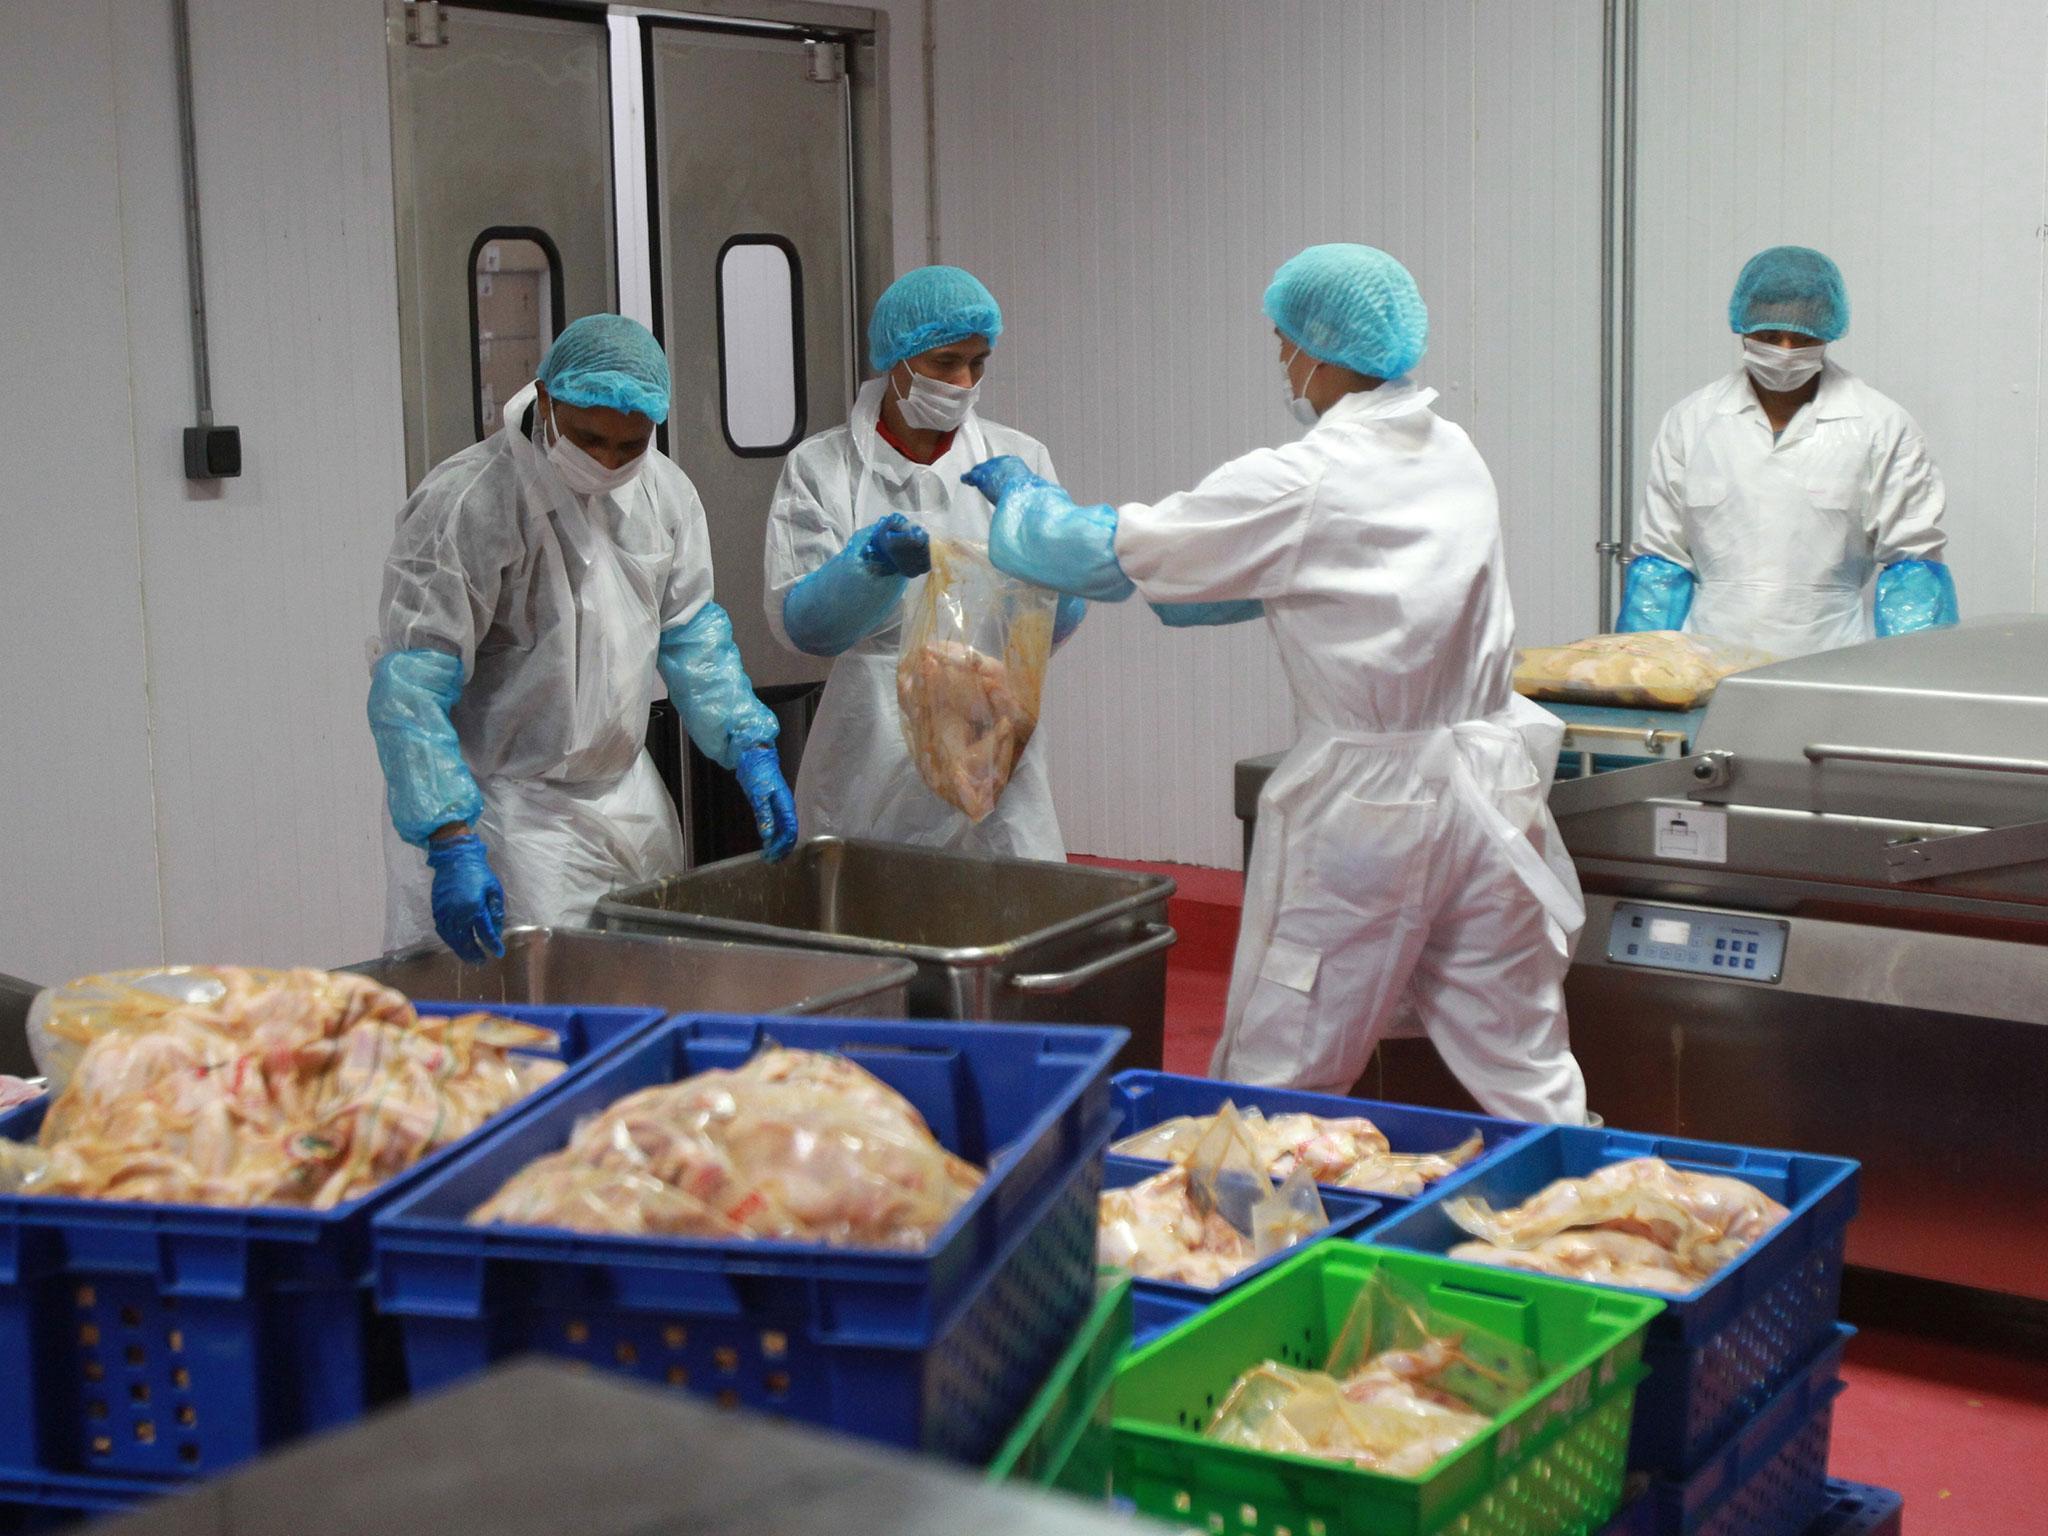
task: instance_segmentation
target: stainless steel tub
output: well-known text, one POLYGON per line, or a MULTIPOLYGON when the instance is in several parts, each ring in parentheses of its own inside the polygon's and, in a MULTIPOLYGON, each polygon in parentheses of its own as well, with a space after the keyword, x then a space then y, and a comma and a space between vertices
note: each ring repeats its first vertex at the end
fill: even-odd
POLYGON ((570 928, 521 927, 505 933, 506 956, 481 966, 464 966, 438 942, 347 967, 417 998, 440 1001, 648 1006, 679 1013, 798 1014, 888 1018, 909 1017, 909 988, 917 967, 900 957, 818 953, 798 955, 759 944, 669 936, 648 936, 570 928))
POLYGON ((910 991, 911 1016, 974 1021, 1113 1024, 1129 1029, 1132 1038, 1119 1065, 1161 1066, 1167 950, 1177 938, 1165 919, 1175 883, 1164 877, 1029 861, 982 858, 898 845, 820 837, 806 842, 779 866, 749 855, 609 896, 598 905, 594 921, 607 930, 737 938, 795 948, 911 960, 918 970, 910 991))

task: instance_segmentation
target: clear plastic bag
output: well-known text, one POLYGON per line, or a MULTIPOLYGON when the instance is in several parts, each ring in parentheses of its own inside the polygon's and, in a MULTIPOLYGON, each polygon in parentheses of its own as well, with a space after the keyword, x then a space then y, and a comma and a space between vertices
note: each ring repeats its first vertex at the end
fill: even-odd
POLYGON ((905 737, 923 780, 934 793, 978 823, 994 810, 1037 726, 1057 607, 1057 594, 1004 575, 989 563, 984 545, 935 538, 930 542, 931 569, 903 638, 897 673, 898 698, 905 737))
POLYGON ((793 1240, 899 1250, 924 1249, 979 1186, 984 1175, 940 1144, 910 1102, 854 1063, 831 1054, 774 1048, 760 1052, 739 1069, 711 1071, 628 1095, 578 1126, 566 1147, 518 1171, 468 1219, 471 1223, 558 1227, 596 1233, 793 1240))
POLYGON ((1540 1363, 1532 1350, 1434 1312, 1426 1292, 1382 1270, 1359 1292, 1322 1371, 1305 1370, 1269 1360, 1241 1374, 1205 1432, 1209 1438, 1242 1447, 1342 1461, 1396 1475, 1417 1476, 1477 1435, 1540 1380, 1540 1363))
POLYGON ((9 1143, 0 1159, 0 1187, 28 1194, 227 1206, 281 1205, 324 1209, 360 1195, 472 1130, 562 1071, 559 1062, 525 1054, 558 1044, 548 1030, 480 1013, 422 1018, 402 994, 360 976, 320 972, 183 967, 84 978, 39 997, 39 1041, 63 1076, 33 1147, 9 1143))
POLYGON ((1648 709, 1692 709, 1709 699, 1723 678, 1779 659, 1756 649, 1671 631, 1595 635, 1563 646, 1524 649, 1518 653, 1513 685, 1519 693, 1537 700, 1648 709))
MULTIPOLYGON (((1285 1179, 1304 1167, 1318 1184, 1409 1197, 1474 1159, 1484 1150, 1483 1136, 1476 1134, 1440 1152, 1393 1153, 1385 1135, 1366 1117, 1323 1117, 1297 1111, 1267 1116, 1253 1106, 1237 1113, 1257 1160, 1271 1177, 1285 1179)), ((1110 1150, 1120 1155, 1177 1162, 1189 1159, 1219 1115, 1173 1117, 1117 1142, 1110 1150)))

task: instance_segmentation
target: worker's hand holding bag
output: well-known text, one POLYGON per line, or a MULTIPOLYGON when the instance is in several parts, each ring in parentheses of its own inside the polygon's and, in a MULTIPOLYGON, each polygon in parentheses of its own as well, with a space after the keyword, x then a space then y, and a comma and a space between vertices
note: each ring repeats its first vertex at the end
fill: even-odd
POLYGON ((904 632, 896 678, 905 737, 923 780, 934 793, 978 823, 994 810, 1036 728, 1045 672, 1051 654, 1057 594, 997 572, 981 545, 935 538, 930 543, 931 568, 904 632))

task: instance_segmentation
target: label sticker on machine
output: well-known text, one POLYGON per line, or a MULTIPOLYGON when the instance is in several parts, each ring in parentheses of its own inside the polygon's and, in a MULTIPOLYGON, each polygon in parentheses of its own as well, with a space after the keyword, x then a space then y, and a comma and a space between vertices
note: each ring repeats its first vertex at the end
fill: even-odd
POLYGON ((1789 925, 1783 921, 1736 914, 1623 902, 1617 904, 1611 921, 1607 957, 1611 963, 1668 970, 1761 983, 1777 983, 1782 977, 1789 925))
POLYGON ((1727 813, 1723 810, 1695 807, 1657 806, 1654 810, 1654 852, 1656 857, 1722 864, 1727 861, 1727 813))

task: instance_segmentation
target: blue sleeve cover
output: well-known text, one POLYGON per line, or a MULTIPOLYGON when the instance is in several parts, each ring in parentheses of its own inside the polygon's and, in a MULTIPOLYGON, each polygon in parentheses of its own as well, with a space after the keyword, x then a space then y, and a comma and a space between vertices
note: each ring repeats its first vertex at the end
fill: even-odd
POLYGON ((1249 600, 1166 604, 1150 603, 1153 613, 1168 627, 1182 628, 1233 625, 1263 618, 1265 610, 1262 600, 1249 600))
POLYGON ((744 670, 726 611, 709 601, 688 621, 661 633, 657 666, 691 739, 704 754, 731 771, 747 748, 775 742, 780 728, 772 712, 759 701, 744 670))
POLYGON ((1080 626, 1086 615, 1087 603, 1085 599, 1063 593, 1059 599, 1056 610, 1052 641, 1054 648, 1062 646, 1080 626))
POLYGON ((484 808, 480 789, 464 760, 450 712, 460 696, 463 681, 461 659, 437 650, 417 649, 386 653, 375 664, 368 704, 369 724, 386 781, 388 814, 404 841, 425 848, 434 831, 452 823, 474 823, 484 808))
POLYGON ((1914 560, 1893 563, 1881 570, 1876 583, 1874 625, 1877 636, 1884 637, 1929 628, 1954 626, 1959 620, 1959 607, 1953 576, 1945 562, 1914 560))
POLYGON ((1617 632, 1624 633, 1681 629, 1692 605, 1696 578, 1691 571, 1673 561, 1645 553, 1631 560, 1627 568, 1617 632))
POLYGON ((784 599, 783 624, 791 643, 810 655, 837 656, 885 623, 902 597, 908 581, 885 560, 868 552, 879 523, 858 529, 842 551, 789 589, 784 599))
POLYGON ((1015 456, 1001 456, 967 471, 962 480, 982 491, 996 506, 989 543, 991 561, 1007 574, 1065 593, 1099 601, 1124 601, 1136 590, 1114 553, 1118 511, 1107 504, 1079 506, 1064 489, 1029 472, 1015 456))

